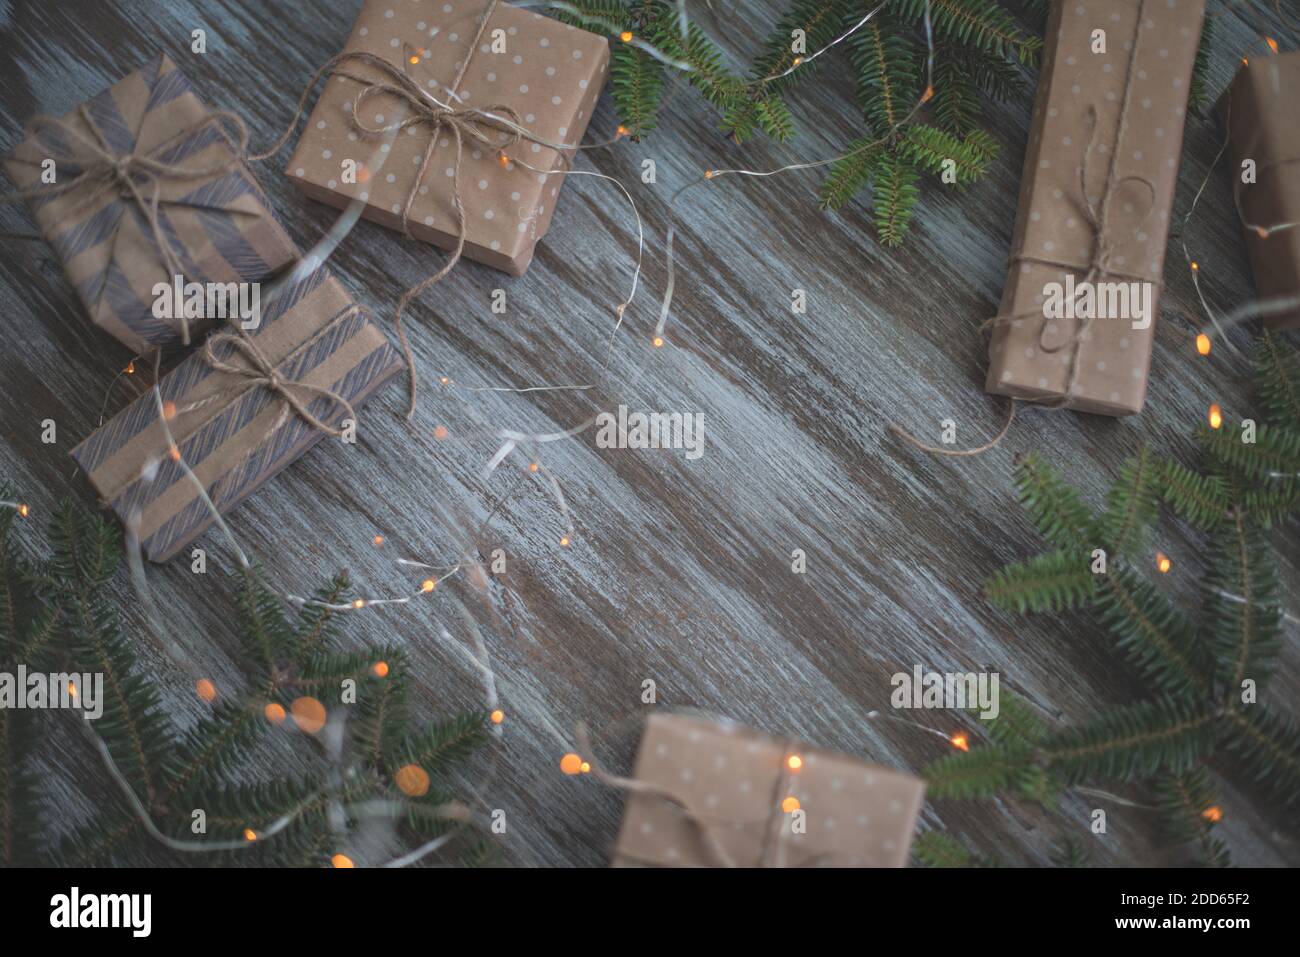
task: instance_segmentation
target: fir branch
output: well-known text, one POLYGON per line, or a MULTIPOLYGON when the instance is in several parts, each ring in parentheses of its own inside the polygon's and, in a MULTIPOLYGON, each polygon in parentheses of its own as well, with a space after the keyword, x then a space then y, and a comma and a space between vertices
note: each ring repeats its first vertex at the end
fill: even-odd
POLYGON ((964 185, 983 176, 997 153, 997 142, 981 130, 970 131, 962 140, 934 126, 914 125, 908 127, 900 141, 899 149, 913 164, 933 174, 942 174, 950 162, 957 184, 964 185))
POLYGON ((1212 661, 1209 651, 1192 626, 1155 588, 1128 569, 1112 567, 1106 576, 1100 576, 1097 607, 1100 620, 1112 634, 1118 647, 1143 675, 1150 679, 1163 691, 1209 693, 1212 661))
POLYGON ((1213 745, 1217 731, 1215 712, 1199 704, 1175 697, 1163 697, 1128 706, 1113 709, 1090 724, 1054 734, 1043 745, 1049 768, 1061 774, 1071 783, 1094 777, 1128 780, 1166 770, 1183 771, 1192 767, 1213 745))
POLYGON ((857 98, 871 129, 880 134, 891 132, 899 126, 918 97, 916 51, 913 40, 899 29, 898 24, 887 11, 883 11, 849 39, 852 60, 857 73, 857 98))
POLYGON ((1258 395, 1269 422, 1278 427, 1300 431, 1300 353, 1288 346, 1280 336, 1264 327, 1255 348, 1255 376, 1258 395))
POLYGON ((350 582, 346 572, 338 572, 327 585, 317 590, 314 595, 314 602, 304 604, 300 612, 298 626, 293 643, 295 649, 294 658, 299 661, 319 649, 326 649, 332 646, 339 613, 336 606, 342 604, 349 593, 350 582))
POLYGON ((1144 533, 1156 516, 1159 496, 1158 468, 1148 449, 1143 447, 1137 455, 1126 460, 1121 469, 1117 480, 1108 492, 1106 507, 1098 523, 1098 532, 1111 557, 1132 555, 1140 549, 1144 533))
POLYGON ((820 206, 824 209, 840 209, 860 190, 872 182, 883 147, 878 138, 869 134, 850 143, 846 153, 832 165, 830 173, 820 187, 820 206))
POLYGON ((405 738, 385 754, 384 765, 386 773, 393 774, 399 767, 409 764, 418 765, 432 776, 444 773, 451 764, 462 760, 487 741, 486 717, 480 712, 471 712, 433 722, 420 731, 405 738))
POLYGON ((1227 487, 1221 476, 1215 473, 1201 474, 1172 461, 1163 461, 1159 464, 1161 497, 1178 515, 1193 525, 1206 530, 1214 529, 1226 517, 1229 504, 1227 487))
POLYGON ((1272 660, 1279 650, 1281 611, 1277 596, 1277 573, 1269 544, 1259 529, 1249 524, 1238 511, 1211 537, 1206 582, 1204 620, 1214 638, 1215 652, 1231 695, 1238 692, 1244 679, 1251 678, 1263 687, 1271 670, 1272 660))
POLYGON ((1058 548, 1071 549, 1090 555, 1095 539, 1091 514, 1075 490, 1062 481, 1042 459, 1032 453, 1023 457, 1016 465, 1014 480, 1021 503, 1043 537, 1058 548))
POLYGON ((774 92, 782 92, 798 82, 811 77, 819 67, 824 58, 809 61, 787 75, 780 76, 793 67, 796 57, 803 58, 826 47, 843 32, 843 24, 850 16, 856 14, 856 0, 794 0, 765 40, 761 50, 755 59, 751 74, 755 81, 767 80, 765 85, 774 92), (794 51, 793 34, 794 30, 802 30, 805 38, 805 50, 798 52, 794 51))
POLYGON ((954 136, 961 137, 977 128, 982 113, 978 86, 964 64, 955 54, 957 48, 936 50, 936 64, 934 68, 934 94, 929 103, 931 120, 937 127, 954 136))
POLYGON ((1230 866, 1230 859, 1226 846, 1211 834, 1217 821, 1218 797, 1204 766, 1198 766, 1182 774, 1165 773, 1156 777, 1153 786, 1154 800, 1160 814, 1159 831, 1166 841, 1177 845, 1196 844, 1202 866, 1223 867, 1230 866))
POLYGON ((1023 749, 990 744, 974 747, 965 752, 954 751, 931 763, 924 771, 927 792, 931 798, 964 800, 994 796, 1005 791, 1015 790, 1024 778, 1027 766, 1023 749))
MULTIPOLYGON (((1047 732, 1047 728, 1031 705, 1016 695, 1003 691, 999 697, 999 715, 994 719, 979 719, 981 725, 994 743, 1008 748, 1018 746, 1030 749, 1040 744, 1047 732)), ((979 708, 971 708, 971 713, 977 715, 979 708)))
POLYGON ((610 72, 612 96, 623 124, 632 140, 639 140, 656 128, 658 121, 658 111, 663 95, 665 66, 644 50, 630 45, 617 45, 612 52, 610 72))
POLYGON ((1021 613, 1067 610, 1082 607, 1094 596, 1095 578, 1085 558, 1074 552, 1058 550, 1009 565, 995 573, 984 585, 984 594, 995 605, 1021 613))
POLYGON ((900 246, 908 230, 919 194, 916 185, 919 178, 916 172, 891 152, 884 152, 878 158, 873 179, 873 198, 872 203, 878 237, 883 245, 890 247, 900 246))
MULTIPOLYGON (((1016 25, 1014 19, 994 0, 930 0, 929 6, 936 36, 965 44, 984 52, 1011 58, 1027 66, 1034 64, 1042 44, 1039 38, 1026 34, 1016 25)), ((920 22, 927 9, 927 0, 900 0, 895 7, 901 17, 920 22)))
POLYGON ((1300 801, 1300 747, 1297 743, 1300 729, 1295 720, 1257 704, 1226 712, 1227 726, 1224 743, 1226 749, 1238 758, 1255 781, 1283 805, 1291 805, 1300 801))
POLYGON ((1249 479, 1275 480, 1279 477, 1300 476, 1300 431, 1290 431, 1260 422, 1256 427, 1255 442, 1243 442, 1240 430, 1229 428, 1212 429, 1206 426, 1201 427, 1197 434, 1198 441, 1210 456, 1249 479))
POLYGON ((917 836, 913 843, 912 852, 913 858, 918 866, 929 868, 997 867, 1002 865, 992 859, 967 848, 949 834, 934 830, 928 830, 917 836))
POLYGON ((1092 862, 1090 849, 1076 838, 1068 836, 1061 839, 1054 845, 1049 853, 1049 859, 1057 868, 1074 869, 1090 867, 1092 862))

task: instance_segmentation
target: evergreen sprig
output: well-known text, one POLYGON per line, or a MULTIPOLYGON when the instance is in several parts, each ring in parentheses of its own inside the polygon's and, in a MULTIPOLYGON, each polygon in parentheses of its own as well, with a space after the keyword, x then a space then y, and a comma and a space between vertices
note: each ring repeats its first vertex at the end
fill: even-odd
MULTIPOLYGON (((1022 506, 1052 550, 1004 567, 987 580, 984 593, 995 605, 1021 613, 1091 609, 1132 671, 1150 684, 1151 696, 1108 710, 1081 726, 1051 730, 1004 692, 1001 716, 983 727, 986 740, 936 761, 926 772, 931 794, 945 799, 1012 795, 1054 804, 1063 788, 1101 780, 1149 785, 1163 836, 1192 848, 1201 864, 1221 866, 1229 862, 1226 846, 1211 832, 1222 814, 1207 767, 1244 773, 1266 797, 1284 806, 1300 802, 1300 725, 1267 694, 1268 679, 1281 642, 1282 610, 1271 530, 1300 513, 1300 405, 1297 398, 1297 354, 1277 333, 1264 333, 1255 351, 1257 392, 1264 417, 1241 427, 1202 428, 1195 436, 1202 455, 1199 469, 1159 458, 1144 449, 1125 463, 1097 513, 1037 455, 1018 460, 1014 480, 1022 506), (1158 517, 1161 503, 1203 535, 1206 570, 1201 589, 1203 605, 1194 616, 1185 614, 1141 570, 1146 531, 1158 517)), ((927 851, 932 860, 959 860, 955 851, 927 851)))
MULTIPOLYGON (((324 865, 336 852, 363 858, 411 847, 462 823, 445 812, 455 804, 447 779, 486 738, 485 715, 469 712, 417 726, 409 710, 406 659, 399 648, 345 648, 336 607, 347 602, 347 577, 339 574, 291 619, 256 567, 235 572, 243 687, 222 690, 198 721, 183 729, 162 706, 161 678, 144 666, 136 643, 124 635, 110 587, 120 568, 119 534, 100 517, 63 502, 50 518, 48 558, 27 559, 13 537, 14 510, 0 507, 0 670, 103 674, 103 716, 91 722, 75 711, 71 720, 89 730, 94 746, 87 760, 99 765, 101 748, 134 797, 130 800, 110 775, 98 775, 107 789, 90 795, 96 809, 92 819, 54 841, 44 814, 44 793, 33 767, 38 744, 29 710, 0 709, 0 865, 55 863, 91 865, 206 863, 288 866, 324 865), (324 703, 333 718, 343 717, 342 766, 322 748, 309 748, 303 774, 256 782, 253 761, 278 723, 295 727, 294 703, 310 697, 324 703), (238 852, 182 852, 155 838, 142 815, 167 838, 191 844, 237 841, 245 847, 238 852), (388 808, 388 830, 377 843, 372 820, 363 809, 388 808)), ((470 852, 481 857, 481 840, 475 839, 470 852)), ((305 725, 299 741, 315 741, 305 725)))

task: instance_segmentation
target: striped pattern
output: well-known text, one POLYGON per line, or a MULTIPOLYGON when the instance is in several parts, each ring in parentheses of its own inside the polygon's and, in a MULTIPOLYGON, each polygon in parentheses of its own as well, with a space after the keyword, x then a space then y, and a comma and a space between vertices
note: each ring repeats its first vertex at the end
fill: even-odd
MULTIPOLYGON (((180 340, 179 323, 153 316, 153 286, 172 280, 148 223, 131 199, 106 193, 88 205, 87 189, 33 200, 33 215, 58 256, 93 322, 137 352, 180 340)), ((268 279, 294 257, 294 249, 248 170, 241 165, 236 170, 203 178, 160 181, 160 217, 167 242, 177 251, 188 282, 260 282, 268 279)), ((159 56, 84 104, 95 129, 114 152, 151 156, 165 163, 218 167, 230 157, 231 143, 219 126, 205 123, 211 116, 180 70, 165 56, 159 56)), ((57 130, 45 129, 23 141, 5 167, 20 187, 38 185, 42 158, 70 156, 67 143, 57 130)), ((62 118, 90 139, 96 138, 75 109, 62 118)), ((75 160, 60 160, 60 176, 69 178, 80 172, 75 160)), ((191 333, 199 332, 213 317, 189 322, 191 333)), ((154 186, 141 180, 147 194, 154 186)))
MULTIPOLYGON (((229 510, 324 436, 291 412, 279 395, 240 376, 215 371, 198 355, 192 355, 159 382, 164 401, 174 402, 181 411, 170 426, 185 465, 205 476, 208 494, 222 512, 229 510)), ((266 308, 255 340, 287 381, 309 381, 340 394, 356 407, 402 366, 396 352, 363 312, 357 312, 341 286, 322 269, 289 287, 266 308), (321 378, 323 365, 340 362, 339 356, 349 357, 346 365, 321 378)), ((168 457, 152 394, 145 394, 73 450, 73 456, 124 522, 140 518, 142 545, 150 560, 161 561, 176 553, 211 524, 211 517, 179 463, 168 457)), ((310 412, 335 426, 346 412, 323 395, 308 403, 310 412)), ((219 360, 241 362, 233 348, 225 344, 217 348, 219 360)))

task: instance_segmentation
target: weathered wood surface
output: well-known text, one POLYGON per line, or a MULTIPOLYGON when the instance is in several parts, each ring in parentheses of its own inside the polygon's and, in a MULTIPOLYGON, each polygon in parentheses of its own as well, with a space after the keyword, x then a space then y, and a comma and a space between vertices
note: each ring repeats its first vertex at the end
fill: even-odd
MULTIPOLYGON (((1147 410, 1123 421, 1066 413, 1028 412, 999 449, 979 458, 939 460, 900 446, 885 433, 891 419, 934 441, 942 418, 955 418, 962 443, 979 443, 999 426, 1005 407, 982 392, 986 350, 977 328, 1001 294, 1030 102, 996 110, 991 124, 1004 150, 988 179, 960 193, 928 184, 910 243, 898 252, 881 250, 861 200, 838 215, 816 210, 817 173, 721 181, 690 193, 677 226, 678 284, 666 349, 648 344, 665 276, 666 197, 708 166, 770 167, 835 153, 858 129, 844 65, 792 96, 800 133, 790 145, 729 143, 700 99, 685 90, 650 141, 586 154, 577 163, 627 181, 647 221, 645 283, 616 342, 608 386, 591 393, 474 394, 472 404, 437 389, 438 374, 471 386, 595 381, 636 246, 632 219, 608 183, 572 178, 529 274, 516 280, 467 261, 419 302, 411 336, 425 384, 420 412, 409 427, 397 386, 367 407, 358 449, 322 443, 231 516, 233 530, 283 589, 301 593, 345 566, 363 595, 398 594, 413 585, 394 557, 453 562, 500 495, 522 480, 526 492, 496 510, 478 547, 506 549, 509 566, 484 599, 460 579, 425 601, 355 615, 356 639, 402 642, 414 658, 423 707, 449 709, 482 701, 477 676, 437 640, 440 624, 467 641, 461 609, 478 622, 491 649, 508 724, 499 751, 464 780, 477 811, 507 810, 501 860, 524 864, 602 864, 616 833, 622 798, 590 778, 562 778, 556 764, 576 720, 592 724, 612 767, 630 766, 643 679, 656 681, 661 705, 697 707, 901 768, 918 769, 945 750, 942 740, 898 722, 868 720, 868 711, 888 707, 889 675, 917 664, 939 670, 998 670, 1006 684, 1072 721, 1141 693, 1087 616, 1019 618, 992 610, 977 590, 991 570, 1040 548, 1009 484, 1012 456, 1034 448, 1098 497, 1125 457, 1143 443, 1185 457, 1191 429, 1214 399, 1230 414, 1247 409, 1243 368, 1226 348, 1204 361, 1190 347, 1195 301, 1180 255, 1170 254, 1147 410), (704 413, 706 454, 595 449, 592 433, 541 450, 577 515, 573 547, 557 547, 563 529, 541 483, 522 475, 523 455, 485 483, 479 473, 495 447, 487 425, 551 433, 623 402, 632 409, 704 413), (808 314, 791 315, 791 289, 808 290, 808 314), (657 160, 658 183, 640 183, 641 159, 657 160), (508 314, 490 312, 494 288, 508 290, 508 314), (794 548, 807 550, 808 574, 790 573, 794 548), (452 441, 434 441, 435 424, 449 427, 452 441)), ((0 107, 8 149, 33 111, 61 113, 160 51, 170 52, 210 103, 242 113, 262 146, 287 120, 304 81, 346 38, 358 0, 126 0, 116 3, 0 2, 0 107), (190 30, 208 30, 208 54, 190 54, 190 30)), ((63 495, 95 501, 66 453, 97 425, 102 398, 129 355, 88 325, 49 248, 33 243, 7 246, 0 268, 0 327, 6 347, 0 386, 0 468, 43 517, 63 495), (40 420, 58 422, 58 445, 40 443, 40 420)), ((160 650, 176 640, 219 685, 235 683, 230 583, 177 562, 148 572, 166 621, 145 621, 124 577, 119 598, 152 666, 168 678, 178 712, 196 712, 191 678, 160 650)), ((1013 860, 1039 864, 1066 827, 1085 839, 1088 809, 1107 807, 1111 833, 1090 843, 1102 864, 1164 862, 1143 811, 1077 795, 1060 823, 1025 805, 928 803, 923 824, 946 827, 1013 860)), ((333 261, 357 297, 386 322, 401 291, 438 265, 443 254, 363 222, 333 261)), ((1251 294, 1248 270, 1223 179, 1214 180, 1188 233, 1215 302, 1227 305, 1251 294)), ((1300 863, 1295 824, 1226 786, 1224 832, 1242 863, 1300 863)), ((1218 34, 1210 87, 1217 93, 1262 30, 1296 43, 1267 11, 1214 3, 1218 34)), ((286 152, 257 174, 299 244, 309 245, 336 213, 299 196, 280 172, 286 152)), ((83 791, 103 771, 71 740, 47 759, 60 817, 74 821, 88 806, 83 791)), ((691 6, 742 64, 780 8, 767 1, 724 24, 728 7, 691 6)), ((1220 142, 1211 119, 1190 118, 1174 217, 1179 221, 1220 142)), ((1170 523, 1158 535, 1176 570, 1162 583, 1191 607, 1199 570, 1199 543, 1170 523)), ((1272 696, 1300 699, 1300 659, 1292 627, 1272 696)), ((1294 537, 1282 544, 1284 588, 1294 614, 1300 552, 1294 537)), ((605 95, 592 128, 606 136, 618 121, 605 95)), ((215 533, 202 540, 220 565, 231 556, 215 533)), ((911 716, 946 731, 954 718, 924 711, 911 716)), ((132 396, 119 382, 107 402, 110 412, 132 396)), ((23 228, 26 214, 9 211, 5 228, 23 228)))

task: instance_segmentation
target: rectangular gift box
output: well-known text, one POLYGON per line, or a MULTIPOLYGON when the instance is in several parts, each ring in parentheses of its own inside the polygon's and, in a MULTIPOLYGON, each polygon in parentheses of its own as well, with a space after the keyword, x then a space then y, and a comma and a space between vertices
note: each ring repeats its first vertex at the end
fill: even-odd
POLYGON ((1141 411, 1145 398, 1172 200, 1177 176, 1189 89, 1204 12, 1204 0, 1092 0, 1053 3, 1046 30, 1046 45, 1025 159, 1008 276, 992 336, 986 391, 1097 413, 1119 417, 1141 411), (1147 299, 1145 316, 1132 309, 1106 309, 1085 327, 1070 312, 1049 318, 1043 308, 1055 298, 1051 286, 1086 280, 1101 239, 1103 273, 1094 278, 1095 302, 1122 303, 1121 294, 1147 299), (1100 201, 1113 166, 1114 181, 1104 215, 1104 236, 1098 238, 1089 202, 1101 220, 1100 201), (1081 186, 1081 169, 1086 175, 1087 200, 1081 186), (1125 128, 1119 128, 1128 92, 1125 128))
POLYGON ((790 740, 777 740, 744 727, 681 714, 655 714, 648 717, 635 764, 634 778, 651 786, 650 790, 629 790, 612 866, 858 866, 905 867, 924 791, 924 782, 912 776, 867 764, 851 756, 809 748, 790 740), (699 831, 706 825, 729 860, 718 860, 699 831), (799 823, 789 809, 798 801, 799 823), (797 755, 801 763, 795 771, 789 758, 797 755))
MULTIPOLYGON (((397 66, 445 104, 499 113, 501 107, 514 111, 521 126, 551 143, 580 143, 605 80, 610 56, 606 38, 500 2, 493 11, 476 50, 469 49, 488 0, 459 0, 454 5, 365 0, 344 51, 372 53, 397 66), (471 57, 455 97, 449 90, 466 56, 471 57)), ((383 165, 375 176, 360 175, 350 184, 342 173, 344 160, 363 166, 382 139, 356 129, 350 109, 363 84, 335 74, 326 83, 288 165, 290 178, 309 196, 342 209, 356 196, 365 196, 364 217, 396 230, 402 230, 402 211, 432 135, 439 140, 428 172, 420 185, 407 222, 412 236, 445 249, 456 247, 456 218, 453 202, 454 134, 444 125, 432 133, 428 124, 407 127, 378 158, 383 165)), ((465 137, 459 179, 466 221, 465 256, 514 275, 523 275, 532 259, 535 246, 548 229, 564 176, 544 171, 568 167, 572 154, 522 140, 507 151, 536 170, 512 162, 503 167, 498 148, 465 137)), ((411 114, 391 93, 367 96, 363 121, 373 130, 411 114)), ((381 74, 371 65, 347 60, 339 69, 378 80, 381 74)))
MULTIPOLYGON (((1300 229, 1292 228, 1269 233, 1268 228, 1283 223, 1300 222, 1300 50, 1279 55, 1254 57, 1241 66, 1220 108, 1229 129, 1232 157, 1230 172, 1246 224, 1245 236, 1258 298, 1293 297, 1300 295, 1300 229), (1243 162, 1248 159, 1255 161, 1255 182, 1242 183, 1243 162)), ((1263 321, 1274 328, 1300 327, 1300 307, 1285 313, 1263 317, 1263 321)))
MULTIPOLYGON (((196 351, 160 380, 160 391, 180 460, 173 457, 151 392, 139 397, 71 452, 101 496, 128 526, 135 526, 148 559, 163 562, 189 544, 214 521, 191 480, 183 473, 182 462, 191 468, 223 515, 326 435, 296 413, 282 395, 252 376, 216 370, 196 351)), ((402 367, 400 356, 341 286, 324 268, 290 284, 264 308, 260 326, 250 339, 290 390, 297 383, 337 393, 356 408, 402 367)), ((332 399, 302 387, 296 394, 312 415, 336 429, 347 413, 332 399)), ((214 345, 217 360, 254 371, 251 361, 226 341, 214 345)))
MULTIPOLYGON (((152 202, 154 182, 159 188, 159 221, 183 268, 186 282, 263 282, 297 255, 294 246, 270 212, 269 204, 244 163, 236 161, 234 145, 174 63, 162 54, 61 118, 75 133, 95 144, 99 135, 113 155, 129 154, 189 170, 228 169, 201 176, 150 176, 138 169, 131 174, 145 200, 152 202)), ((97 184, 92 180, 66 191, 29 200, 39 230, 53 248, 93 322, 138 353, 182 339, 179 323, 154 316, 154 285, 173 282, 140 204, 117 189, 105 189, 89 204, 97 184)), ((19 189, 42 187, 43 161, 55 159, 56 186, 77 176, 85 150, 59 130, 47 127, 31 132, 3 164, 19 189)), ((191 335, 203 330, 205 319, 188 320, 191 335)))

